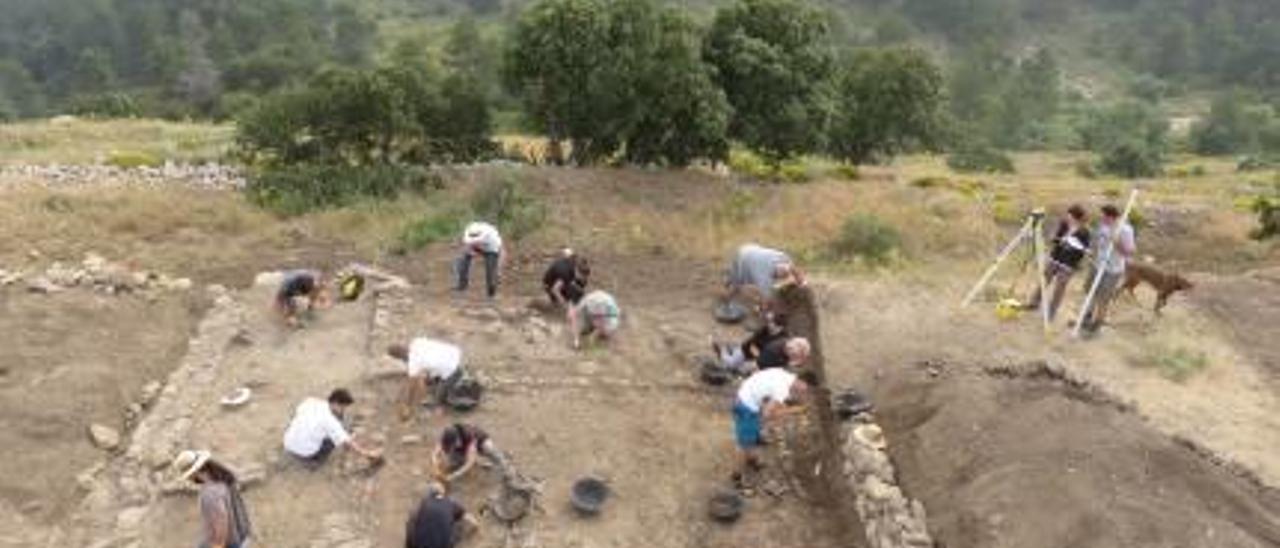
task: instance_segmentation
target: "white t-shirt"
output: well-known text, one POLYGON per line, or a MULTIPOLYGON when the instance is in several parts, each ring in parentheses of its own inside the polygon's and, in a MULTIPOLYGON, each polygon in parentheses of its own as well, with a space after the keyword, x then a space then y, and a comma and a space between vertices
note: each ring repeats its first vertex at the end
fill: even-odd
POLYGON ((319 398, 307 398, 297 406, 292 420, 283 437, 283 443, 286 450, 295 455, 306 458, 315 455, 320 449, 326 439, 330 440, 335 446, 341 446, 347 443, 351 437, 341 422, 332 412, 327 401, 319 398))
POLYGON ((741 383, 737 396, 739 401, 753 412, 760 413, 766 401, 784 403, 789 396, 791 388, 797 378, 795 374, 783 368, 770 368, 754 373, 741 383))
POLYGON ((407 365, 408 375, 412 377, 427 376, 432 379, 445 379, 454 374, 460 366, 462 357, 461 350, 458 346, 424 337, 419 337, 412 340, 409 347, 407 365))
POLYGON ((472 222, 465 228, 463 238, 463 243, 469 247, 478 248, 482 251, 490 253, 500 253, 503 243, 497 228, 490 224, 482 222, 472 222))

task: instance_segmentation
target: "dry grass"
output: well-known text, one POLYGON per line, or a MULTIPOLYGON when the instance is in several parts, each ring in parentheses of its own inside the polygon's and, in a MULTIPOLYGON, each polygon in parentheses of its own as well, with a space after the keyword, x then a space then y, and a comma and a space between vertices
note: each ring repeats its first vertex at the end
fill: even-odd
POLYGON ((232 142, 234 128, 230 126, 143 120, 109 120, 101 121, 72 118, 56 118, 51 120, 34 121, 11 124, 0 124, 0 164, 34 164, 101 163, 114 153, 142 154, 162 160, 193 162, 220 159, 232 142))

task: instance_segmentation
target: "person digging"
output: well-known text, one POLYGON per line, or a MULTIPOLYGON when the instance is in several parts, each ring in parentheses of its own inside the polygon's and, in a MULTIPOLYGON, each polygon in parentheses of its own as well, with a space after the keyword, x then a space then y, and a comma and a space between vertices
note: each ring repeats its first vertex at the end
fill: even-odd
POLYGON ((543 281, 544 289, 552 305, 562 309, 578 304, 584 296, 591 272, 590 266, 586 258, 579 255, 570 249, 565 249, 560 257, 553 261, 544 274, 543 281))
POLYGON ((376 464, 382 463, 382 451, 363 446, 348 432, 342 421, 346 410, 354 403, 354 399, 347 389, 339 388, 332 391, 326 401, 318 398, 307 398, 298 405, 283 438, 283 446, 289 454, 302 461, 309 466, 316 467, 324 463, 335 448, 346 447, 376 464))
POLYGON ((573 338, 573 348, 578 349, 582 347, 582 337, 586 336, 589 343, 611 339, 620 327, 621 311, 613 296, 603 291, 597 290, 589 293, 575 306, 569 308, 567 314, 569 323, 573 338))
POLYGON ((732 477, 735 485, 741 488, 747 484, 747 475, 762 468, 758 455, 759 448, 763 443, 762 435, 764 423, 802 412, 804 402, 811 386, 817 383, 812 372, 807 371, 798 375, 784 368, 770 368, 758 371, 743 381, 738 390, 733 408, 735 439, 738 450, 738 467, 732 477))
POLYGON ((792 277, 801 277, 788 255, 781 251, 764 247, 757 244, 746 244, 739 248, 727 271, 724 291, 721 297, 722 301, 745 300, 751 302, 756 310, 762 310, 766 308, 776 286, 780 281, 792 277))
POLYGON ((479 531, 480 523, 458 503, 446 495, 446 487, 438 482, 429 482, 427 489, 427 493, 409 517, 406 523, 405 548, 453 548, 460 539, 460 525, 465 523, 471 530, 479 531))
POLYGON ((463 423, 454 423, 443 430, 431 457, 433 476, 445 484, 450 485, 473 469, 480 457, 484 457, 490 466, 495 467, 505 475, 508 473, 507 458, 495 444, 487 432, 476 426, 463 423))
MULTIPOLYGON (((774 343, 781 342, 785 346, 785 341, 789 338, 785 328, 785 318, 782 314, 765 313, 764 324, 748 338, 740 344, 723 344, 713 341, 711 345, 714 354, 719 358, 721 367, 740 375, 748 375, 752 370, 751 365, 759 360, 766 349, 771 348, 774 343)), ((777 359, 776 355, 780 350, 775 348, 765 359, 765 364, 772 364, 777 359)), ((786 365, 785 358, 782 365, 786 365)))
POLYGON ((387 350, 388 355, 406 364, 406 377, 400 414, 401 420, 406 420, 411 416, 414 407, 423 403, 424 396, 430 390, 437 405, 442 408, 448 404, 448 398, 453 389, 461 382, 465 374, 462 364, 462 351, 458 346, 438 340, 418 336, 407 346, 400 344, 391 345, 387 350))
POLYGON ((297 328, 302 326, 298 301, 305 300, 306 304, 305 312, 327 308, 331 303, 331 298, 325 277, 321 272, 313 270, 296 270, 286 272, 274 300, 274 307, 289 326, 297 328))
POLYGON ((497 228, 486 222, 473 222, 465 228, 461 242, 462 252, 456 263, 456 278, 455 292, 465 292, 469 286, 470 268, 473 258, 479 257, 483 260, 485 271, 486 293, 491 300, 495 297, 499 281, 499 274, 505 258, 502 238, 497 228))
POLYGON ((172 468, 177 471, 181 480, 189 480, 195 483, 199 489, 197 500, 202 523, 200 548, 240 548, 248 545, 253 533, 247 509, 240 492, 240 487, 236 476, 227 468, 213 459, 210 452, 187 450, 180 453, 172 463, 172 468))

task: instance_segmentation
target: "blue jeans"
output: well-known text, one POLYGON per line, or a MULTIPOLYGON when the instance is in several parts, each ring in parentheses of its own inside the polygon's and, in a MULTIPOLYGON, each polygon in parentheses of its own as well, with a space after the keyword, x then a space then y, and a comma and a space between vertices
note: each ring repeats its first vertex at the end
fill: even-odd
MULTIPOLYGON (((499 253, 483 252, 482 255, 484 260, 487 295, 492 298, 496 293, 498 274, 499 253)), ((455 289, 462 291, 466 290, 469 284, 469 277, 471 262, 474 255, 468 250, 458 260, 456 264, 457 282, 455 289)))
POLYGON ((761 437, 761 414, 751 410, 740 401, 736 401, 733 410, 736 444, 743 449, 749 449, 760 445, 761 437))

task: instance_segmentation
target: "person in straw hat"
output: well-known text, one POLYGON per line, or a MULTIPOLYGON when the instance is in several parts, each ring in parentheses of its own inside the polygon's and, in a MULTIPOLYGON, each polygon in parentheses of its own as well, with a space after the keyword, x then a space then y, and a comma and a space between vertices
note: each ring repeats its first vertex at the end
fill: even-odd
POLYGON ((199 486, 198 505, 202 523, 200 548, 242 548, 247 546, 253 531, 245 504, 240 494, 238 482, 234 474, 223 465, 213 460, 210 452, 199 450, 186 450, 177 455, 172 465, 182 481, 190 480, 199 486))

